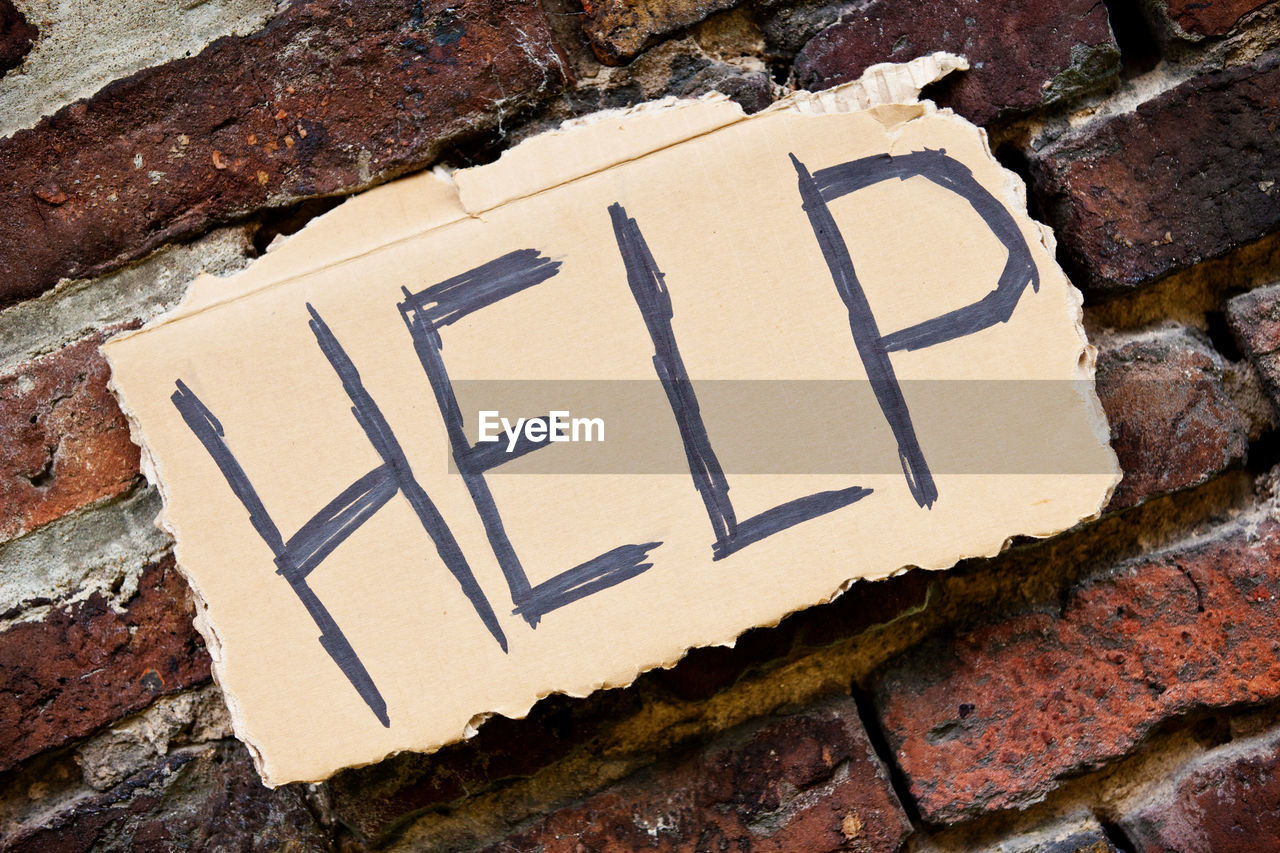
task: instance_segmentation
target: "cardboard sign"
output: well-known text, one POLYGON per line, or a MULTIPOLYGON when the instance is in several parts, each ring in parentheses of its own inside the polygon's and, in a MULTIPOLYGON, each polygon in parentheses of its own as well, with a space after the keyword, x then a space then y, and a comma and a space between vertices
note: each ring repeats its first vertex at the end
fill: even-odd
POLYGON ((1014 535, 1048 536, 1098 512, 1119 477, 1092 384, 1093 356, 1080 327, 1080 298, 1054 263, 1047 232, 1027 217, 1020 183, 993 160, 980 129, 917 98, 919 87, 963 63, 938 54, 904 66, 877 66, 859 83, 818 95, 798 94, 749 119, 723 97, 603 115, 519 145, 496 163, 452 175, 422 174, 351 199, 230 280, 202 278, 175 312, 105 346, 117 391, 165 501, 164 523, 198 599, 199 620, 236 725, 268 784, 314 779, 406 749, 431 750, 462 737, 490 714, 522 717, 539 697, 628 684, 640 673, 842 593, 853 579, 880 579, 906 567, 947 568, 963 557, 996 554, 1014 535))

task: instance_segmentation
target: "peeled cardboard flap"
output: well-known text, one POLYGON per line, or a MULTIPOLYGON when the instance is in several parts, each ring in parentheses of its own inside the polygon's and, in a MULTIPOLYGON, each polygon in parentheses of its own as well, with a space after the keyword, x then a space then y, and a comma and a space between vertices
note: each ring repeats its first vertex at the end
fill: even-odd
POLYGON ((230 280, 204 278, 176 311, 105 345, 118 395, 165 501, 164 521, 198 600, 201 627, 236 726, 268 784, 314 779, 406 749, 429 751, 463 737, 488 715, 523 716, 539 697, 628 684, 640 673, 837 595, 854 579, 880 579, 908 566, 942 569, 965 557, 996 554, 1014 535, 1049 536, 1099 512, 1119 476, 1092 383, 1093 355, 1080 326, 1080 299, 1046 249, 1047 232, 1027 217, 1020 182, 992 159, 981 129, 916 97, 920 86, 963 62, 940 54, 902 66, 876 66, 861 83, 818 95, 800 94, 748 119, 722 98, 607 116, 531 140, 488 167, 408 178, 346 202, 230 280), (511 425, 556 422, 560 409, 604 440, 549 442, 511 425), (481 429, 505 418, 498 442, 481 442, 481 429))

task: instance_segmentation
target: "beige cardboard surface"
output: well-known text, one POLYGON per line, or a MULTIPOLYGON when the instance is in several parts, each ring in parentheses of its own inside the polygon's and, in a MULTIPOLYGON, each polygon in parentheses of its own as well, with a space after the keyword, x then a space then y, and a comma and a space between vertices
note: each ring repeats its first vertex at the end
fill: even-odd
POLYGON ((1047 232, 1027 217, 1020 182, 992 160, 981 130, 916 98, 919 87, 963 63, 941 54, 903 66, 882 66, 843 90, 797 97, 748 119, 722 98, 605 116, 526 143, 492 165, 451 175, 424 173, 345 202, 231 280, 203 278, 176 311, 103 347, 151 477, 160 485, 179 563, 198 595, 199 619, 236 727, 268 784, 317 779, 402 749, 431 750, 461 738, 488 715, 523 716, 540 696, 629 684, 643 670, 674 663, 692 646, 730 643, 742 632, 909 566, 942 569, 965 557, 996 554, 1013 535, 1047 536, 1098 513, 1119 476, 1092 384, 1093 354, 1079 325, 1080 298, 1054 263, 1047 232), (478 438, 480 400, 523 417, 530 400, 605 406, 605 472, 553 464, 579 445, 553 444, 465 479, 459 472, 432 364, 444 364, 469 444, 478 438), (1019 251, 1033 264, 1037 288, 1023 275, 1006 320, 889 352, 895 332, 983 301, 1019 251), (914 462, 910 480, 898 460, 904 440, 881 401, 886 358, 935 488, 914 462), (845 245, 881 338, 859 322, 819 237, 845 245), (712 453, 723 447, 725 489, 698 483, 685 442, 696 419, 712 453), (834 198, 832 166, 867 163, 877 178, 834 198), (861 471, 802 462, 840 457, 841 445, 890 459, 861 471), (505 257, 504 275, 431 288, 505 257), (655 371, 677 364, 690 381, 662 387, 655 371), (863 396, 850 415, 837 404, 842 381, 863 396), (884 171, 915 163, 950 170, 932 177, 884 171), (631 450, 657 462, 647 474, 627 469, 631 450), (757 392, 719 394, 733 383, 766 382, 757 392), (528 583, 512 585, 507 542, 528 583), (739 458, 785 462, 761 473, 739 458), (837 396, 807 406, 813 387, 837 396), (821 229, 823 208, 840 233, 821 229))

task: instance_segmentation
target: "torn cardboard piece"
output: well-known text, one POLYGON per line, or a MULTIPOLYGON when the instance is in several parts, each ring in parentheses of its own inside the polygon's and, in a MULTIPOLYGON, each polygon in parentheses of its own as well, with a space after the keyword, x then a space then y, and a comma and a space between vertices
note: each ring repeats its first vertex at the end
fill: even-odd
POLYGON ((996 554, 1014 535, 1047 536, 1099 513, 1119 475, 1092 384, 1093 354, 1080 327, 1080 298, 1053 261, 1048 232, 1027 217, 1020 181, 994 162, 981 129, 918 98, 919 87, 964 63, 938 54, 901 66, 877 66, 859 83, 821 94, 798 94, 749 119, 723 97, 605 115, 523 143, 494 164, 449 175, 426 173, 362 194, 332 211, 231 279, 201 278, 182 307, 105 345, 115 388, 165 501, 164 523, 199 601, 199 622, 235 724, 268 785, 314 779, 403 750, 429 751, 467 735, 486 715, 523 716, 541 696, 626 685, 640 673, 837 595, 854 579, 880 579, 908 566, 942 569, 965 557, 996 554), (569 408, 601 422, 600 443, 545 440, 569 408), (866 470, 836 470, 842 446, 871 452, 866 470), (600 470, 568 464, 603 447, 609 455, 600 470), (482 441, 485 423, 507 418, 499 441, 482 441), (862 404, 841 409, 844 387, 862 404))

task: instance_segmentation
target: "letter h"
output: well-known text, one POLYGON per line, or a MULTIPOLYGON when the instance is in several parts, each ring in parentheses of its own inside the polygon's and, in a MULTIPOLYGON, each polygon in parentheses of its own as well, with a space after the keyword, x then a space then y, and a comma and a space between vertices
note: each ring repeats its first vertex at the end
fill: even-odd
POLYGON ((443 517, 412 473, 405 454, 387 422, 363 384, 356 367, 310 303, 311 328, 324 355, 338 375, 352 404, 352 412, 383 462, 338 494, 286 542, 225 440, 222 425, 181 379, 171 401, 212 458, 247 512, 254 528, 273 552, 278 574, 285 578, 321 631, 320 643, 383 725, 390 726, 386 703, 344 633, 308 583, 308 576, 345 540, 397 494, 404 494, 439 555, 486 626, 505 652, 508 644, 494 613, 443 517))

